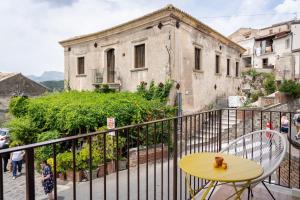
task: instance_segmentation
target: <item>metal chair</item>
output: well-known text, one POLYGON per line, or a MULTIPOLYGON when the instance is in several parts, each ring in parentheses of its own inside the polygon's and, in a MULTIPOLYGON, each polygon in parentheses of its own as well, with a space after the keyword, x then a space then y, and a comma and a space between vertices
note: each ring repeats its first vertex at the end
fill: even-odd
MULTIPOLYGON (((273 199, 275 199, 273 195, 263 181, 267 178, 272 175, 275 170, 279 167, 286 154, 287 144, 286 138, 280 133, 276 131, 270 130, 258 130, 260 131, 255 131, 240 137, 230 143, 227 147, 223 148, 220 152, 238 156, 255 161, 262 166, 264 171, 262 175, 256 179, 252 180, 250 188, 248 188, 248 200, 251 192, 252 196, 252 190, 257 184, 261 183, 267 190, 273 199)), ((241 183, 239 185, 241 186, 245 183, 241 183)))

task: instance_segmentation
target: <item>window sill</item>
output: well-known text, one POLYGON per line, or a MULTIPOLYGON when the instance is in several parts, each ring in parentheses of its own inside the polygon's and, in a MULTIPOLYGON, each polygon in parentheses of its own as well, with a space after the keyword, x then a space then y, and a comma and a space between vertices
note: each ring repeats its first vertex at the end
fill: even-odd
POLYGON ((76 77, 86 77, 88 75, 84 74, 77 74, 76 77))
POLYGON ((193 72, 198 73, 204 73, 204 71, 202 70, 193 69, 193 72))
POLYGON ((230 75, 226 75, 227 78, 232 78, 232 76, 230 75))
POLYGON ((148 68, 143 68, 145 67, 141 68, 135 68, 130 70, 131 72, 144 71, 148 71, 148 68))
POLYGON ((215 73, 216 76, 222 76, 222 74, 220 73, 215 73))

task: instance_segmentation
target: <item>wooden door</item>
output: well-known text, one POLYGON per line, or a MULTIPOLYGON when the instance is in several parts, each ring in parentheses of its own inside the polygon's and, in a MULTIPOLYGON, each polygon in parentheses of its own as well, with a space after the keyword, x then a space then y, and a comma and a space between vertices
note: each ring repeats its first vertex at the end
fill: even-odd
POLYGON ((107 51, 107 83, 114 83, 115 66, 115 60, 114 49, 109 49, 111 50, 107 51))

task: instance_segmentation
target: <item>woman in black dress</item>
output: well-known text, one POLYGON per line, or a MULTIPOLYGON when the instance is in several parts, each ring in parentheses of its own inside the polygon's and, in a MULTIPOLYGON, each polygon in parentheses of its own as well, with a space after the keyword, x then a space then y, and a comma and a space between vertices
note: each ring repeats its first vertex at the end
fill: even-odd
POLYGON ((44 190, 45 194, 47 195, 49 200, 54 200, 52 192, 53 190, 53 176, 50 165, 49 166, 46 160, 41 163, 42 171, 42 183, 44 190))

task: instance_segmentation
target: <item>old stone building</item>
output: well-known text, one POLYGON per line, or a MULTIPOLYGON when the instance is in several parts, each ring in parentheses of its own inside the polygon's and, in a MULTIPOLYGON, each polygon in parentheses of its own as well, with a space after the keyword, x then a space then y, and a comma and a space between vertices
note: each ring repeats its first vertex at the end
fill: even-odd
MULTIPOLYGON (((181 85, 180 90, 183 100, 183 109, 187 112, 199 110, 215 102, 217 97, 224 97, 235 94, 239 91, 240 85, 240 73, 241 69, 240 58, 245 49, 193 17, 169 4, 168 6, 139 18, 103 31, 76 37, 59 42, 64 47, 65 65, 65 78, 68 88, 79 90, 91 90, 103 84, 107 84, 112 88, 119 88, 120 90, 135 91, 137 86, 143 81, 149 82, 153 80, 157 83, 170 80, 181 85)), ((174 90, 171 99, 175 97, 174 90)))
POLYGON ((242 46, 246 49, 242 56, 242 64, 246 67, 252 67, 260 71, 269 72, 274 72, 277 81, 281 81, 284 79, 299 79, 300 77, 300 33, 300 20, 293 20, 289 21, 271 25, 271 26, 259 29, 241 28, 228 37, 242 46))
POLYGON ((44 86, 27 78, 20 73, 6 73, 0 72, 0 123, 2 119, 3 120, 4 115, 7 111, 9 102, 12 96, 26 96, 30 97, 34 96, 38 96, 46 92, 48 89, 44 86))

